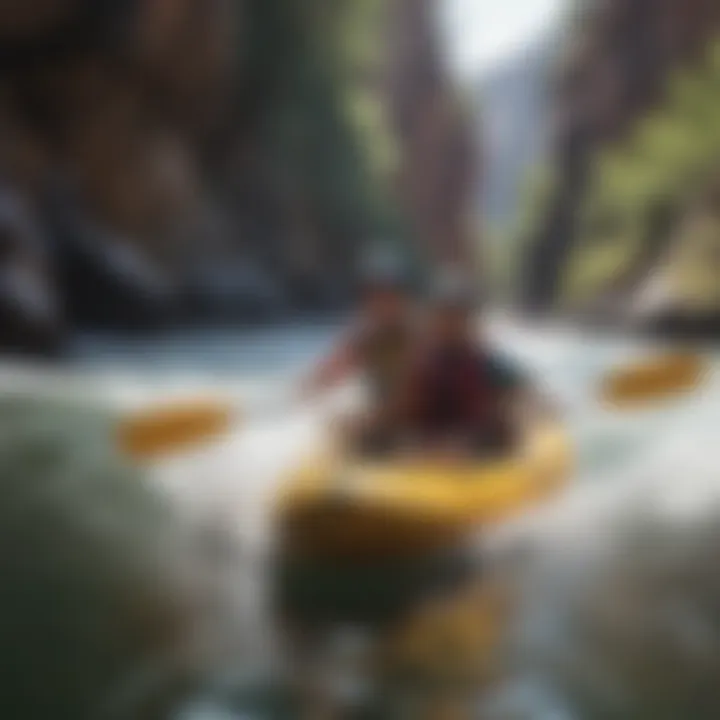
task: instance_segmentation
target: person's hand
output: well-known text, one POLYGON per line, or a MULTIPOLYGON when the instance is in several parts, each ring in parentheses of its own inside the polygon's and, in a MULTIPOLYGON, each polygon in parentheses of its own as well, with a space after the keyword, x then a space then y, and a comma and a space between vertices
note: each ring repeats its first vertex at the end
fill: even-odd
POLYGON ((300 381, 294 389, 293 396, 293 401, 299 404, 305 404, 311 402, 316 399, 319 393, 318 392, 317 384, 311 379, 306 378, 300 381))
POLYGON ((413 441, 409 441, 402 444, 398 452, 399 459, 408 463, 416 463, 421 461, 426 458, 425 451, 419 443, 413 441))
POLYGON ((534 390, 516 394, 509 399, 507 410, 509 420, 515 430, 522 432, 532 431, 539 423, 551 420, 559 415, 559 408, 546 396, 534 390))
POLYGON ((465 438, 459 437, 447 438, 435 444, 430 450, 432 459, 437 462, 447 465, 455 466, 465 463, 473 455, 469 444, 465 438))

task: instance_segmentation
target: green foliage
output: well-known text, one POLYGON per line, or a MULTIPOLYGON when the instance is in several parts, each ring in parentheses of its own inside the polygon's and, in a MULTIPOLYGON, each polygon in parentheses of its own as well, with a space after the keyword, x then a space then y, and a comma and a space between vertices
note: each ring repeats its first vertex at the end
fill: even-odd
POLYGON ((551 202, 557 188, 557 180, 551 166, 544 164, 533 169, 525 179, 524 186, 521 193, 520 208, 514 225, 508 229, 496 231, 492 242, 488 243, 490 250, 491 273, 495 279, 494 286, 503 299, 511 300, 518 294, 523 266, 528 249, 528 245, 535 229, 541 224, 543 214, 551 202))
POLYGON ((682 228, 682 242, 678 245, 666 270, 666 281, 678 305, 689 311, 700 314, 717 311, 720 305, 720 220, 715 209, 703 208, 687 219, 682 228))
POLYGON ((646 256, 649 245, 658 242, 658 234, 664 234, 669 242, 672 225, 660 228, 654 223, 659 213, 680 213, 689 202, 703 193, 720 161, 720 44, 712 48, 702 65, 680 71, 670 78, 664 102, 636 125, 628 137, 613 146, 601 150, 597 158, 589 192, 584 203, 577 241, 567 266, 561 296, 564 302, 574 304, 592 299, 633 273, 646 256))
POLYGON ((246 58, 250 75, 256 79, 263 106, 260 141, 268 155, 278 183, 290 203, 323 232, 351 243, 394 231, 397 226, 389 196, 388 176, 395 152, 386 130, 374 78, 379 52, 383 0, 342 0, 331 3, 290 0, 254 0, 250 5, 250 45, 246 58))

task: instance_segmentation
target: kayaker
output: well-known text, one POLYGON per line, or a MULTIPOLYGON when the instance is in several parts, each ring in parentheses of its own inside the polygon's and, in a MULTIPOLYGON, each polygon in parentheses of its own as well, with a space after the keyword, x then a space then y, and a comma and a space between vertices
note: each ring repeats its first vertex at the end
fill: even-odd
POLYGON ((427 323, 427 340, 411 366, 397 409, 398 424, 413 447, 420 447, 425 452, 479 453, 504 451, 513 446, 522 420, 518 413, 532 395, 529 381, 518 368, 489 345, 486 337, 476 322, 477 304, 470 284, 459 277, 444 277, 439 280, 431 295, 427 323))
POLYGON ((371 452, 380 451, 390 443, 388 409, 396 405, 398 393, 402 385, 417 338, 413 298, 406 275, 400 264, 384 258, 384 262, 374 262, 364 269, 360 314, 328 355, 322 359, 302 385, 303 399, 312 399, 357 374, 364 378, 369 395, 368 411, 341 423, 343 431, 371 452))

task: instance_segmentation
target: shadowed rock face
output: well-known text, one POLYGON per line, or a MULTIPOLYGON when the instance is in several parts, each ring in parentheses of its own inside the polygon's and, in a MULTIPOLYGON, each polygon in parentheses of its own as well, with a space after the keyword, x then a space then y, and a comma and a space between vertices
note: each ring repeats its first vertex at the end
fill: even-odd
MULTIPOLYGON (((71 323, 86 324, 88 311, 93 325, 130 329, 151 325, 168 316, 167 280, 182 274, 192 248, 204 243, 212 248, 220 242, 206 233, 209 211, 203 153, 213 124, 218 121, 234 68, 235 40, 242 5, 228 0, 166 2, 123 0, 37 0, 4 3, 0 13, 0 166, 8 191, 19 196, 38 226, 50 263, 46 275, 56 280, 71 323), (142 265, 158 267, 157 282, 147 273, 135 272, 142 265), (57 211, 58 196, 65 205, 61 218, 57 211), (126 260, 134 256, 134 271, 126 260), (81 308, 76 298, 85 298, 81 308)), ((15 275, 17 271, 3 263, 5 273, 15 275)))
POLYGON ((554 164, 558 172, 557 188, 531 241, 532 249, 527 259, 524 284, 526 306, 543 310, 554 300, 563 263, 575 239, 579 207, 584 197, 594 152, 603 145, 622 136, 636 120, 659 100, 669 73, 701 51, 720 26, 720 9, 710 0, 608 0, 589 3, 571 33, 570 42, 554 87, 554 164))
POLYGON ((392 49, 389 95, 403 158, 395 194, 377 182, 345 107, 353 79, 338 81, 331 69, 335 41, 347 30, 350 2, 331 13, 296 0, 29 0, 21 4, 13 0, 0 7, 0 170, 8 189, 20 197, 36 220, 51 259, 58 262, 57 285, 71 325, 139 329, 189 317, 236 319, 300 309, 339 309, 351 299, 357 247, 396 228, 395 198, 399 198, 418 242, 434 258, 463 258, 469 245, 464 213, 472 199, 472 148, 459 107, 443 76, 429 3, 397 2, 387 40, 375 34, 369 42, 392 49), (88 310, 80 306, 95 295, 98 301, 88 310))
MULTIPOLYGON (((139 330, 196 311, 213 315, 220 304, 224 319, 257 313, 258 304, 277 311, 277 284, 283 280, 282 254, 286 243, 299 237, 297 217, 287 211, 288 198, 271 153, 259 127, 273 115, 274 74, 263 66, 245 69, 243 56, 250 51, 244 32, 245 14, 253 10, 253 34, 276 32, 257 8, 264 3, 224 0, 31 0, 25 3, 9 2, 0 7, 0 168, 9 190, 19 195, 38 224, 52 260, 70 324, 139 330), (259 297, 248 282, 239 277, 230 289, 196 282, 198 271, 213 277, 233 267, 249 268, 258 264, 277 274, 259 297)), ((288 74, 288 64, 278 47, 275 72, 288 74)), ((330 233, 320 238, 320 258, 335 239, 330 233)), ((290 6, 276 3, 275 13, 291 16, 290 6)), ((290 24, 291 34, 304 31, 290 24)))
POLYGON ((75 3, 71 0, 36 0, 32 2, 27 2, 23 0, 6 0, 0 8, 0 26, 2 30, 0 37, 3 41, 26 37, 45 30, 68 18, 74 10, 75 3))
POLYGON ((6 192, 0 192, 0 346, 16 353, 32 353, 52 356, 61 349, 64 330, 64 319, 58 308, 58 299, 48 266, 48 259, 43 249, 39 231, 25 209, 16 197, 6 192))
POLYGON ((468 213, 471 207, 475 190, 476 150, 471 130, 457 96, 447 81, 433 17, 435 10, 432 0, 394 0, 389 13, 387 86, 389 114, 399 144, 403 152, 396 179, 396 188, 414 235, 420 240, 422 252, 434 262, 466 265, 473 260, 474 249, 468 213))

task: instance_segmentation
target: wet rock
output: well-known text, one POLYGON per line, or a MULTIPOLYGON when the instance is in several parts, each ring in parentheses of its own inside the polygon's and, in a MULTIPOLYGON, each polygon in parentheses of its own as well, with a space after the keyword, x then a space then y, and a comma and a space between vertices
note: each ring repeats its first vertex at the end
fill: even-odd
POLYGON ((166 327, 173 322, 177 312, 177 297, 166 275, 152 265, 143 255, 122 239, 101 231, 85 228, 81 234, 61 238, 57 265, 59 278, 63 286, 68 315, 78 327, 119 331, 147 331, 166 327))
POLYGON ((218 265, 202 268, 190 275, 185 290, 186 304, 191 316, 197 319, 221 321, 262 321, 288 313, 288 299, 279 284, 269 275, 253 264, 246 262, 235 262, 224 265, 218 265))
POLYGON ((716 339, 720 334, 720 312, 707 312, 703 313, 689 312, 671 308, 645 318, 639 328, 649 334, 665 338, 688 339, 716 339))
POLYGON ((712 182, 706 192, 686 209, 668 241, 665 253, 658 258, 648 279, 641 283, 634 296, 629 315, 639 328, 663 335, 694 337, 717 337, 720 327, 720 228, 715 195, 716 184, 712 182))
MULTIPOLYGON (((10 718, 167 718, 201 675, 201 663, 209 658, 211 649, 205 637, 216 621, 205 613, 214 592, 198 569, 203 567, 197 542, 166 500, 150 486, 148 479, 127 466, 108 443, 112 418, 97 410, 82 410, 69 403, 38 396, 0 401, 0 484, 4 500, 0 528, 0 565, 4 581, 0 590, 0 629, 4 650, 0 662, 0 672, 5 679, 0 688, 0 716, 10 718)), ((235 631, 225 627, 226 637, 235 631)))
POLYGON ((19 201, 12 195, 6 192, 0 192, 0 351, 26 354, 54 355, 61 350, 65 334, 65 325, 58 296, 47 264, 47 260, 37 229, 19 201))
POLYGON ((57 318, 54 305, 55 299, 49 289, 38 276, 19 268, 10 268, 0 269, 0 352, 14 354, 52 356, 57 355, 62 349, 65 337, 64 328, 57 318))

